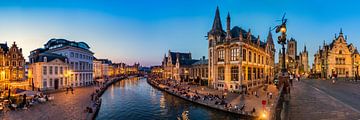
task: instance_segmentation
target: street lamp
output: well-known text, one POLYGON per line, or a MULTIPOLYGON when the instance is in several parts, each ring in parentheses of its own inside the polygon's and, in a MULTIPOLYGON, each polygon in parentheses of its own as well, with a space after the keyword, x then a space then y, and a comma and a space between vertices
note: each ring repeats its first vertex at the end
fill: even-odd
POLYGON ((286 36, 286 30, 287 32, 286 25, 286 19, 284 20, 283 18, 282 24, 278 26, 277 25, 276 33, 282 32, 281 33, 280 37, 279 35, 278 38, 278 43, 282 45, 282 68, 281 70, 283 74, 287 72, 285 65, 285 52, 286 36))

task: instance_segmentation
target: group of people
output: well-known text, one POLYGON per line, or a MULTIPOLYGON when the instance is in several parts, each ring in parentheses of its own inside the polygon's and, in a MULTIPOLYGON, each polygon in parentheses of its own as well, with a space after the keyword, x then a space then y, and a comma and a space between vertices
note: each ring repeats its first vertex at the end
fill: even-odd
POLYGON ((32 96, 30 98, 25 94, 20 96, 19 98, 23 98, 19 100, 21 100, 21 102, 17 102, 10 99, 6 100, 3 101, 5 102, 2 102, 0 107, 3 112, 7 112, 11 110, 20 110, 18 109, 29 110, 27 109, 35 104, 43 103, 55 99, 49 95, 43 94, 44 93, 39 93, 32 96))
MULTIPOLYGON (((199 102, 210 105, 212 104, 216 106, 220 106, 224 109, 230 111, 237 112, 241 112, 243 115, 245 112, 245 105, 244 103, 241 107, 237 105, 233 105, 227 102, 225 98, 225 95, 209 94, 211 93, 203 94, 197 92, 199 91, 195 90, 191 91, 191 87, 186 84, 182 83, 177 83, 177 82, 173 80, 169 80, 153 79, 151 80, 152 84, 154 84, 158 86, 161 84, 167 86, 166 90, 173 93, 174 94, 184 97, 193 101, 199 102)), ((255 112, 249 111, 251 114, 255 114, 255 112)), ((255 108, 252 109, 255 110, 255 108)))

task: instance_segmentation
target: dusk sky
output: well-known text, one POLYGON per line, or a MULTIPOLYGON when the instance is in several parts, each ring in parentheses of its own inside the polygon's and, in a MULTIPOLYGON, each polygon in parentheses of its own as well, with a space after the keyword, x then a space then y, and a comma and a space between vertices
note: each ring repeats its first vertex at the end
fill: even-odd
MULTIPOLYGON (((250 29, 255 36, 260 35, 261 40, 265 40, 269 28, 279 24, 279 20, 285 12, 288 19, 288 37, 294 37, 298 42, 298 52, 302 50, 304 45, 306 44, 309 54, 310 67, 313 62, 313 56, 316 50, 322 45, 324 40, 329 44, 333 39, 335 34, 339 34, 340 28, 343 29, 344 34, 348 36, 348 43, 353 43, 356 47, 360 46, 360 35, 358 31, 360 30, 360 2, 355 0, 351 1, 345 0, 340 1, 324 0, 186 0, 122 0, 115 1, 105 0, 94 1, 86 0, 66 0, 56 1, 58 0, 44 1, 38 0, 32 1, 10 0, 0 2, 0 42, 11 44, 15 41, 23 50, 24 57, 27 59, 30 51, 43 46, 50 38, 63 38, 78 41, 83 41, 89 44, 92 50, 97 58, 107 58, 115 62, 121 62, 130 63, 139 62, 145 66, 154 65, 160 65, 164 55, 168 50, 186 52, 191 52, 193 57, 197 59, 203 56, 207 56, 207 41, 205 37, 211 28, 214 17, 216 6, 219 6, 221 18, 224 27, 225 27, 226 13, 230 12, 232 23, 232 27, 236 25, 246 29, 250 29)), ((280 45, 277 44, 276 39, 277 35, 273 31, 273 37, 278 52, 280 45)))

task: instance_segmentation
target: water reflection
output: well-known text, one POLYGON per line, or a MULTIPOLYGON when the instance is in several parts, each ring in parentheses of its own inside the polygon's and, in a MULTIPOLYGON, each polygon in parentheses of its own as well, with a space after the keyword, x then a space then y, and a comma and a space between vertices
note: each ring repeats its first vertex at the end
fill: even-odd
POLYGON ((102 98, 103 101, 97 119, 102 120, 120 119, 133 120, 144 120, 151 119, 149 120, 159 119, 163 120, 165 119, 176 120, 178 115, 180 117, 183 111, 189 111, 189 116, 191 120, 228 120, 237 119, 236 116, 231 115, 223 112, 214 110, 188 102, 158 90, 152 87, 147 83, 145 78, 132 78, 120 81, 111 86, 103 95, 102 98))

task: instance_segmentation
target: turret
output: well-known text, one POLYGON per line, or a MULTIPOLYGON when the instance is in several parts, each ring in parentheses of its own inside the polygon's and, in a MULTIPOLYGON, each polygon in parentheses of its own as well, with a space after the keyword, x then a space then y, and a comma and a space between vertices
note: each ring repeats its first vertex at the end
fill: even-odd
POLYGON ((271 31, 271 27, 270 26, 269 31, 267 38, 267 43, 271 45, 275 45, 274 44, 271 31))
POLYGON ((227 33, 226 39, 229 40, 231 39, 230 24, 230 15, 228 11, 227 20, 226 34, 227 33))
POLYGON ((213 34, 220 35, 224 33, 224 30, 223 32, 220 16, 219 9, 218 7, 216 8, 215 17, 213 23, 212 29, 210 30, 209 34, 213 34))
POLYGON ((243 36, 242 29, 240 27, 239 36, 239 40, 242 41, 243 41, 243 36))

